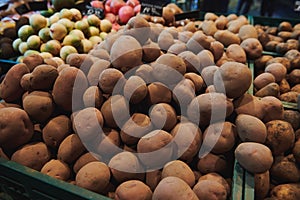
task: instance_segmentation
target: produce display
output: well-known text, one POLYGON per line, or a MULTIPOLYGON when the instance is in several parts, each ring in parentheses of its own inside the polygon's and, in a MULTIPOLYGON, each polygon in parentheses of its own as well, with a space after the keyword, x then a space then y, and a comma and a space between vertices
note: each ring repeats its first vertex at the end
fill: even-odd
MULTIPOLYGON (((93 15, 75 21, 71 10, 63 9, 51 17, 56 17, 53 23, 47 24, 47 19, 39 15, 32 15, 27 24, 20 27, 18 50, 33 48, 9 70, 0 85, 0 137, 1 156, 56 178, 114 199, 203 199, 208 198, 222 200, 230 198, 234 159, 245 169, 255 176, 255 199, 300 199, 299 148, 300 113, 296 110, 285 110, 281 100, 296 102, 283 97, 283 79, 290 87, 289 91, 298 93, 299 78, 297 62, 299 51, 289 50, 284 57, 274 57, 263 55, 263 46, 257 27, 251 25, 246 17, 233 14, 226 16, 206 13, 203 20, 186 20, 175 22, 174 14, 181 12, 172 4, 165 7, 163 18, 140 15, 130 17, 127 23, 93 43, 88 38, 99 35, 103 21, 93 15), (253 75, 247 64, 249 60, 255 60, 255 72, 253 75), (43 46, 44 53, 31 52, 43 46), (249 93, 252 84, 255 88, 254 95, 249 93), (80 29, 86 21, 87 29, 80 29), (82 44, 88 40, 91 45, 82 44), (271 84, 273 88, 264 89, 271 84)), ((115 14, 125 7, 119 0, 119 11, 111 10, 115 14)), ((113 1, 103 6, 111 5, 113 1)))

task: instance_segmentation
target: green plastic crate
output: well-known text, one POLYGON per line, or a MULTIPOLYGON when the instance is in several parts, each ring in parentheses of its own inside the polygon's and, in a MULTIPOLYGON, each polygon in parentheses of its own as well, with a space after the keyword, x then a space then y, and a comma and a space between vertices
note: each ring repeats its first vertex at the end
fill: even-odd
POLYGON ((299 23, 300 23, 300 19, 286 18, 273 18, 257 16, 252 16, 253 20, 251 21, 253 25, 257 25, 259 24, 265 26, 270 26, 277 27, 281 22, 285 21, 290 22, 293 26, 299 23))
POLYGON ((0 199, 7 200, 109 200, 109 198, 68 183, 58 180, 34 170, 27 167, 21 165, 17 163, 0 158, 0 199))

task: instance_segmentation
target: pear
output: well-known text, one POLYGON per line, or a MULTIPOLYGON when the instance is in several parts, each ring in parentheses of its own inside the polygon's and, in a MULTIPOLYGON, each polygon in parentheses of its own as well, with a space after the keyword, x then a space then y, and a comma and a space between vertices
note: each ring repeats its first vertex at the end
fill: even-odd
POLYGON ((92 42, 93 47, 94 47, 103 41, 101 37, 99 36, 92 36, 88 39, 92 42))
POLYGON ((12 44, 14 50, 17 51, 18 51, 19 47, 19 46, 22 42, 23 41, 19 38, 18 38, 14 40, 12 44))
POLYGON ((94 14, 90 15, 87 17, 87 20, 90 26, 92 26, 99 27, 101 22, 101 20, 94 14))
POLYGON ((34 34, 34 32, 33 28, 29 25, 23 25, 18 31, 18 36, 24 43, 28 38, 28 37, 34 34))
POLYGON ((43 28, 39 31, 38 35, 41 39, 43 42, 47 42, 47 41, 51 40, 50 33, 50 28, 46 27, 44 28, 43 28))
POLYGON ((51 53, 47 52, 42 52, 38 54, 44 59, 53 58, 53 55, 51 53))
POLYGON ((69 34, 70 35, 74 35, 78 36, 82 41, 85 37, 84 33, 80 30, 76 29, 72 30, 69 34))
POLYGON ((42 43, 44 44, 41 44, 40 48, 40 52, 46 52, 46 43, 42 43))
POLYGON ((50 26, 55 23, 59 21, 60 17, 59 18, 60 14, 58 13, 53 14, 51 17, 50 17, 48 21, 49 21, 49 24, 50 26))
POLYGON ((86 32, 87 31, 89 27, 89 22, 88 24, 87 20, 83 20, 75 22, 75 29, 82 30, 80 31, 86 32))
POLYGON ((86 39, 84 39, 81 41, 82 47, 83 54, 84 53, 89 53, 89 51, 93 49, 93 44, 90 40, 86 39))
POLYGON ((76 24, 72 21, 66 18, 62 18, 64 19, 60 19, 57 23, 63 24, 67 29, 68 33, 69 32, 74 29, 75 25, 76 24))
POLYGON ((43 28, 47 26, 47 19, 43 16, 39 14, 34 14, 30 16, 29 21, 30 26, 32 26, 32 28, 36 31, 38 31, 43 28))
POLYGON ((24 54, 28 49, 28 47, 27 42, 21 42, 18 49, 21 54, 24 54))
POLYGON ((93 36, 99 36, 100 32, 99 29, 93 26, 90 26, 88 29, 88 34, 86 34, 90 37, 93 36))
POLYGON ((70 34, 72 35, 67 35, 64 39, 62 45, 65 46, 69 46, 67 45, 76 47, 80 46, 81 42, 81 38, 74 34, 70 34))
POLYGON ((103 32, 102 33, 101 31, 100 36, 102 39, 103 40, 105 40, 108 34, 109 33, 103 32))
POLYGON ((26 57, 34 54, 38 55, 41 53, 35 50, 28 50, 24 53, 24 57, 26 57))
POLYGON ((63 8, 59 13, 60 20, 61 19, 65 18, 71 20, 73 19, 73 15, 72 11, 68 10, 70 9, 63 8))
POLYGON ((61 40, 67 35, 67 29, 63 24, 57 23, 55 23, 50 26, 50 35, 52 39, 60 41, 61 40))
POLYGON ((100 30, 103 32, 109 33, 110 32, 112 28, 112 24, 109 20, 105 19, 104 19, 102 20, 101 21, 100 26, 100 30))
POLYGON ((73 15, 73 19, 71 20, 75 21, 78 21, 82 19, 82 15, 80 11, 79 10, 75 8, 71 8, 70 11, 71 11, 73 15))
POLYGON ((41 40, 39 36, 35 35, 30 36, 27 40, 27 44, 29 49, 35 50, 39 49, 41 44, 41 40))
POLYGON ((66 60, 66 59, 68 55, 74 53, 78 53, 75 47, 71 46, 63 46, 60 51, 60 55, 61 59, 66 60))
POLYGON ((45 46, 45 52, 49 52, 50 53, 54 56, 60 55, 59 54, 61 47, 61 45, 59 41, 55 40, 51 40, 47 42, 45 46))

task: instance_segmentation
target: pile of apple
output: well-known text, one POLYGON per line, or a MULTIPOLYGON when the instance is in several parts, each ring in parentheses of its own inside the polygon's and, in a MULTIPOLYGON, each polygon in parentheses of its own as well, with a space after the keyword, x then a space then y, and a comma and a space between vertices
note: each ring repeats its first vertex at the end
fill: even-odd
POLYGON ((104 5, 103 2, 98 0, 93 0, 91 3, 92 6, 96 8, 100 8, 104 10, 105 14, 105 18, 111 21, 114 25, 120 24, 122 25, 127 23, 130 18, 134 16, 140 12, 141 6, 140 2, 137 0, 127 0, 126 2, 122 0, 107 0, 104 5))
POLYGON ((47 18, 39 14, 34 14, 29 17, 29 24, 23 25, 18 31, 18 38, 13 43, 13 48, 21 55, 17 61, 21 62, 24 56, 27 56, 33 54, 38 54, 45 58, 58 57, 64 60, 70 53, 87 53, 103 40, 105 39, 107 34, 113 30, 112 23, 106 19, 102 19, 102 20, 95 15, 83 16, 79 10, 74 8, 70 9, 63 8, 60 12, 55 13, 48 18, 47 18))

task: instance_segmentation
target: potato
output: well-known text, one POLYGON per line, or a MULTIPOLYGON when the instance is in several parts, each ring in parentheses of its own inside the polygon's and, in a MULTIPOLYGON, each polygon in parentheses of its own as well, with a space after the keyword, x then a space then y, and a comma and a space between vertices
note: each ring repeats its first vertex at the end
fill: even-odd
POLYGON ((269 191, 270 187, 270 178, 269 171, 265 171, 267 172, 256 174, 254 175, 254 179, 255 183, 254 187, 255 197, 257 199, 264 199, 267 195, 269 191))
POLYGON ((169 47, 169 48, 167 52, 168 53, 169 53, 177 55, 187 50, 186 44, 178 40, 179 41, 175 41, 175 43, 169 47))
POLYGON ((120 151, 121 145, 120 133, 116 130, 108 128, 103 128, 103 134, 102 131, 100 136, 101 136, 100 140, 96 141, 95 142, 94 146, 96 146, 96 152, 98 156, 101 156, 101 159, 105 160, 109 160, 113 156, 120 151))
POLYGON ((183 31, 188 31, 193 32, 193 33, 197 31, 197 29, 196 24, 192 21, 191 21, 187 22, 187 24, 183 27, 183 31))
POLYGON ((98 158, 91 153, 89 152, 87 153, 86 153, 79 157, 73 166, 73 171, 77 174, 80 169, 87 164, 91 162, 98 161, 99 161, 98 158))
POLYGON ((238 35, 242 41, 249 38, 256 38, 257 40, 258 36, 257 32, 254 26, 252 25, 247 24, 242 26, 241 26, 239 30, 238 35))
POLYGON ((151 119, 151 121, 156 128, 157 129, 162 129, 168 131, 170 131, 176 125, 177 121, 177 117, 176 112, 173 107, 168 104, 164 103, 161 103, 154 105, 151 110, 149 115, 151 119))
POLYGON ((218 41, 220 42, 226 47, 232 44, 240 44, 240 38, 236 35, 228 30, 219 30, 214 34, 214 38, 218 41))
POLYGON ((14 149, 20 146, 29 142, 32 137, 34 132, 33 125, 28 115, 25 111, 18 108, 10 107, 6 107, 8 108, 1 108, 0 111, 0 144, 1 148, 6 149, 14 149))
POLYGON ((247 55, 247 58, 251 59, 255 59, 259 58, 262 54, 263 48, 261 44, 258 39, 254 38, 250 38, 243 40, 241 44, 240 44, 241 46, 245 51, 247 55))
POLYGON ((278 41, 274 41, 270 40, 272 41, 267 42, 264 47, 265 50, 275 52, 276 50, 276 48, 279 43, 278 41))
POLYGON ((185 163, 183 161, 177 160, 173 160, 175 161, 168 162, 163 168, 161 176, 162 178, 163 179, 170 176, 177 177, 181 179, 187 183, 190 187, 193 187, 195 183, 195 177, 193 172, 189 166, 185 163))
POLYGON ((177 146, 177 156, 182 160, 186 162, 191 162, 194 157, 198 152, 202 143, 202 133, 200 129, 194 124, 190 122, 180 122, 175 126, 171 132, 171 135, 175 138, 174 140, 177 146))
POLYGON ((154 78, 158 81, 167 85, 176 83, 183 79, 183 76, 186 71, 186 65, 184 61, 181 57, 171 54, 162 54, 153 64, 153 69, 152 74, 154 78))
POLYGON ((227 193, 226 189, 223 185, 216 181, 212 180, 201 180, 194 186, 193 190, 199 199, 203 199, 204 198, 208 200, 215 200, 213 199, 220 200, 226 200, 227 198, 227 193))
POLYGON ((141 137, 142 137, 151 131, 152 131, 153 127, 153 125, 150 118, 146 115, 139 113, 134 113, 129 120, 125 123, 121 129, 120 136, 122 140, 122 142, 128 145, 136 145, 141 137))
POLYGON ((225 93, 228 98, 237 98, 241 96, 248 90, 250 86, 252 81, 252 77, 250 69, 245 65, 241 63, 235 62, 228 62, 224 64, 215 72, 214 77, 214 85, 216 89, 217 92, 225 93))
POLYGON ((300 162, 300 139, 298 138, 297 138, 293 148, 292 151, 294 157, 298 165, 300 162))
POLYGON ((21 98, 21 97, 25 91, 23 89, 20 84, 16 84, 21 82, 22 76, 30 72, 26 64, 22 63, 20 63, 15 65, 6 73, 6 74, 3 80, 0 84, 0 98, 6 101, 7 102, 13 102, 21 98))
POLYGON ((203 23, 201 27, 204 33, 207 35, 213 36, 218 30, 214 21, 209 20, 205 20, 204 22, 203 20, 203 23))
POLYGON ((131 180, 123 183, 118 186, 115 192, 115 199, 118 200, 151 200, 152 198, 152 192, 149 187, 142 182, 137 180, 131 180))
POLYGON ((159 103, 170 103, 172 98, 172 94, 169 88, 165 85, 160 82, 154 82, 148 85, 148 100, 151 105, 159 103))
POLYGON ((139 103, 146 97, 148 93, 148 89, 146 83, 141 77, 137 76, 130 76, 126 82, 124 86, 124 95, 130 102, 131 103, 135 104, 139 103))
POLYGON ((193 52, 189 51, 184 51, 180 53, 179 52, 178 56, 183 59, 186 65, 186 72, 194 72, 196 73, 201 71, 199 71, 200 69, 200 61, 199 57, 194 54, 193 52))
POLYGON ((198 59, 199 57, 200 63, 200 68, 196 67, 197 68, 200 70, 197 70, 200 74, 201 72, 204 68, 215 64, 214 62, 214 58, 212 53, 208 50, 203 50, 197 54, 198 59))
POLYGON ((300 69, 296 69, 292 70, 290 74, 288 76, 288 80, 292 87, 293 86, 299 84, 300 84, 300 69))
POLYGON ((254 61, 254 64, 256 72, 263 71, 266 65, 269 61, 273 59, 273 57, 268 55, 262 55, 262 56, 254 61))
POLYGON ((213 85, 214 81, 213 78, 214 80, 214 73, 220 68, 217 66, 214 65, 206 67, 202 70, 201 75, 204 81, 207 86, 212 85, 213 85))
POLYGON ((278 185, 273 188, 270 193, 272 199, 272 197, 273 197, 277 199, 288 200, 295 200, 300 198, 300 186, 299 184, 291 183, 287 183, 289 184, 284 184, 278 185))
POLYGON ((208 153, 208 154, 201 158, 199 160, 197 164, 197 168, 202 174, 206 174, 214 172, 217 173, 223 173, 227 166, 226 165, 228 164, 224 156, 220 155, 216 155, 211 153, 208 153))
POLYGON ((117 69, 123 72, 126 72, 131 69, 141 64, 142 62, 142 54, 143 54, 141 45, 140 44, 134 37, 127 35, 121 35, 120 37, 116 39, 111 48, 110 53, 110 60, 113 66, 117 69))
POLYGON ((289 84, 287 80, 285 78, 279 83, 280 91, 281 95, 282 93, 286 93, 290 91, 291 89, 289 84))
POLYGON ((266 67, 267 66, 273 63, 278 63, 282 64, 286 69, 288 73, 291 69, 291 63, 287 58, 283 57, 276 57, 271 59, 266 63, 266 67))
POLYGON ((146 40, 147 42, 151 34, 150 29, 150 25, 147 20, 146 20, 142 17, 138 15, 129 19, 129 20, 127 23, 127 24, 123 30, 124 30, 124 34, 127 35, 131 36, 137 40, 141 45, 145 44, 146 40))
POLYGON ((298 101, 298 99, 299 93, 291 91, 292 92, 288 92, 280 95, 279 98, 282 102, 283 101, 294 103, 297 103, 298 101))
POLYGON ((110 57, 108 51, 104 49, 97 49, 97 48, 92 50, 88 53, 91 55, 97 58, 102 59, 108 61, 110 60, 110 57))
POLYGON ((292 126, 294 130, 297 130, 300 126, 300 113, 298 111, 292 110, 284 110, 284 121, 285 121, 289 122, 292 126))
POLYGON ((288 59, 289 60, 291 65, 291 69, 293 69, 297 68, 298 65, 299 67, 300 61, 300 52, 298 50, 294 49, 292 49, 285 53, 284 57, 288 59))
POLYGON ((277 35, 283 39, 285 41, 286 41, 291 38, 292 34, 292 32, 286 31, 280 31, 280 33, 279 31, 277 35))
POLYGON ((168 50, 174 43, 174 38, 170 32, 169 34, 169 32, 165 30, 161 32, 158 37, 157 42, 157 43, 159 47, 162 51, 168 51, 168 50))
POLYGON ((189 104, 195 96, 195 87, 193 82, 189 79, 184 79, 178 83, 173 89, 173 98, 176 104, 179 105, 180 105, 180 109, 183 111, 189 104))
POLYGON ((78 135, 83 143, 88 143, 96 139, 98 139, 99 135, 99 133, 101 133, 104 122, 104 120, 102 114, 97 108, 89 107, 79 111, 75 116, 73 120, 73 129, 78 135))
POLYGON ((195 54, 197 54, 203 50, 205 49, 209 49, 210 47, 210 41, 207 35, 206 35, 201 31, 196 31, 186 44, 187 46, 187 50, 191 51, 195 54))
POLYGON ((112 95, 114 96, 110 96, 109 99, 104 102, 101 108, 101 112, 103 116, 105 124, 106 125, 111 128, 113 128, 122 127, 122 126, 129 118, 129 110, 128 106, 129 106, 124 96, 118 95, 112 95))
POLYGON ((271 40, 269 34, 265 32, 262 30, 262 32, 257 31, 258 33, 258 39, 264 48, 266 47, 266 46, 270 41, 271 40))
POLYGON ((161 54, 161 50, 158 44, 153 42, 148 42, 142 46, 143 55, 142 60, 145 62, 152 62, 156 60, 161 54))
POLYGON ((204 88, 205 84, 203 78, 199 75, 195 73, 191 73, 191 72, 189 73, 185 73, 184 78, 187 79, 191 80, 193 83, 195 88, 195 92, 199 92, 204 88))
POLYGON ((82 71, 74 67, 69 67, 62 70, 56 80, 54 84, 52 93, 53 97, 55 103, 64 110, 67 111, 74 111, 82 107, 83 103, 82 97, 84 92, 88 87, 88 82, 86 77, 82 71), (76 101, 72 101, 75 100, 76 98, 76 101))
POLYGON ((292 91, 299 93, 300 93, 300 84, 298 84, 294 86, 291 88, 291 92, 292 91))
POLYGON ((219 16, 215 21, 215 22, 217 29, 222 30, 224 30, 225 29, 227 24, 229 20, 223 15, 219 16))
POLYGON ((276 52, 280 54, 284 54, 288 51, 292 49, 291 47, 292 46, 287 43, 281 42, 277 44, 276 47, 276 52))
POLYGON ((64 69, 70 67, 72 67, 68 64, 62 64, 58 66, 57 69, 58 73, 59 73, 64 69))
POLYGON ((244 25, 249 23, 247 18, 245 16, 241 15, 239 16, 234 20, 230 20, 228 24, 227 25, 228 30, 234 33, 238 33, 240 28, 244 25))
POLYGON ((152 200, 169 199, 181 199, 198 200, 198 198, 191 188, 190 188, 188 184, 179 178, 170 176, 163 179, 162 179, 154 190, 152 200))
POLYGON ((139 141, 137 145, 137 151, 139 154, 139 158, 143 164, 149 168, 149 169, 158 167, 162 166, 169 161, 173 160, 175 156, 174 154, 175 148, 175 144, 171 142, 173 138, 173 136, 167 132, 163 130, 154 130, 142 137, 139 141), (155 156, 158 155, 160 156, 155 156))
POLYGON ((270 170, 270 174, 273 180, 274 179, 276 182, 277 183, 281 184, 284 183, 295 183, 299 182, 300 178, 300 175, 299 170, 295 162, 293 155, 290 155, 286 157, 280 156, 276 157, 271 169, 270 170))
POLYGON ((61 143, 58 149, 57 158, 62 161, 69 164, 73 163, 84 153, 85 149, 78 135, 76 134, 72 134, 68 136, 61 142, 61 143))
POLYGON ((251 142, 264 143, 266 140, 267 134, 267 130, 265 125, 261 120, 256 117, 249 115, 243 114, 241 114, 237 116, 235 123, 238 135, 242 142, 251 142))
POLYGON ((267 139, 265 144, 271 149, 272 153, 276 156, 281 154, 292 148, 295 141, 295 136, 294 131, 290 123, 282 120, 273 120, 266 123, 267 131, 267 139))
POLYGON ((148 64, 144 64, 142 65, 136 69, 135 75, 141 77, 146 83, 150 83, 154 81, 154 79, 152 75, 153 68, 149 65, 148 64))
POLYGON ((259 90, 255 93, 255 96, 260 97, 271 96, 278 97, 280 93, 280 86, 276 83, 269 83, 269 84, 265 86, 259 90))
POLYGON ((58 148, 62 141, 72 132, 72 128, 71 121, 66 115, 60 115, 58 116, 53 118, 47 122, 47 123, 42 130, 43 141, 44 141, 47 146, 54 148, 58 148))
POLYGON ((290 31, 288 32, 292 31, 293 28, 290 22, 284 21, 282 22, 278 25, 278 30, 281 31, 290 31))
POLYGON ((273 158, 271 150, 266 146, 262 144, 258 143, 250 142, 246 142, 239 144, 235 151, 235 157, 241 166, 251 173, 261 173, 265 172, 271 168, 273 162, 273 158))
POLYGON ((91 86, 84 92, 83 97, 83 102, 85 107, 94 107, 98 109, 100 109, 104 101, 104 98, 102 93, 100 89, 96 86, 91 86))
POLYGON ((228 46, 226 50, 226 55, 228 58, 232 58, 234 61, 242 63, 246 63, 246 54, 244 50, 240 45, 236 44, 232 44, 228 46))
POLYGON ((28 68, 31 73, 34 69, 34 68, 44 63, 44 61, 43 57, 37 54, 33 54, 28 56, 27 56, 23 59, 23 63, 26 64, 26 65, 28 68))
POLYGON ((278 82, 282 81, 285 77, 287 73, 287 69, 285 68, 283 64, 279 63, 273 63, 268 65, 267 65, 265 69, 265 72, 271 73, 275 78, 275 81, 278 82))
POLYGON ((112 68, 107 68, 109 69, 104 69, 101 73, 99 77, 99 84, 98 84, 103 93, 108 94, 117 93, 122 90, 125 82, 125 80, 124 76, 122 72, 116 69, 112 68))
POLYGON ((253 82, 254 86, 257 90, 259 90, 263 88, 269 84, 271 83, 275 83, 275 78, 273 74, 266 72, 265 72, 261 74, 256 77, 253 82))
POLYGON ((220 120, 224 120, 226 116, 230 116, 233 111, 233 105, 231 101, 227 99, 225 95, 220 93, 209 93, 205 94, 202 94, 194 98, 188 107, 187 111, 187 115, 190 121, 200 125, 201 126, 205 126, 209 124, 211 123, 209 122, 216 122, 220 120))
POLYGON ((138 158, 133 153, 127 152, 124 151, 115 155, 115 156, 111 158, 108 165, 111 171, 112 175, 117 182, 121 183, 126 181, 135 179, 136 180, 142 180, 144 179, 144 175, 142 166, 138 158))
POLYGON ((93 65, 91 66, 87 75, 87 77, 88 81, 91 86, 97 86, 99 82, 99 77, 102 72, 103 71, 108 68, 109 68, 111 64, 109 61, 102 59, 98 59, 100 60, 95 61, 93 65))
POLYGON ((229 122, 218 122, 209 125, 204 132, 203 137, 204 143, 201 145, 208 150, 212 149, 211 150, 212 153, 219 154, 225 153, 232 149, 235 143, 236 132, 236 128, 235 125, 229 122))
POLYGON ((189 31, 181 31, 183 32, 179 32, 178 35, 178 39, 183 42, 186 43, 187 43, 189 39, 193 36, 193 32, 189 31))
POLYGON ((41 173, 45 174, 54 178, 65 181, 69 180, 71 173, 69 166, 65 163, 59 160, 51 159, 53 160, 51 160, 45 164, 41 170, 41 173))
POLYGON ((30 143, 23 146, 16 151, 15 151, 11 157, 11 160, 25 166, 35 170, 40 171, 45 164, 50 160, 51 156, 51 154, 49 150, 45 144, 41 142, 36 142, 34 143, 30 143))
POLYGON ((262 121, 265 123, 272 120, 278 120, 283 119, 283 106, 281 101, 275 97, 271 96, 267 96, 262 98, 261 99, 262 107, 264 114, 262 121))
POLYGON ((212 53, 215 60, 215 61, 219 60, 222 56, 224 52, 224 46, 221 42, 217 41, 214 41, 211 43, 210 50, 212 53))
POLYGON ((208 180, 213 181, 215 181, 219 183, 225 187, 227 194, 230 194, 231 193, 231 189, 228 183, 222 176, 217 173, 212 172, 214 173, 209 173, 200 177, 198 181, 208 180))
POLYGON ((161 171, 159 170, 153 170, 155 171, 150 171, 146 173, 145 183, 150 187, 152 191, 154 191, 158 184, 161 180, 161 171))
POLYGON ((23 100, 23 107, 24 109, 28 114, 32 120, 39 122, 45 122, 49 119, 53 112, 55 108, 54 102, 53 101, 52 96, 50 93, 41 91, 34 91, 26 95, 26 96, 23 100))
POLYGON ((95 192, 100 193, 108 186, 111 177, 110 172, 108 166, 104 163, 96 161, 87 164, 80 169, 76 175, 76 185, 95 192))
POLYGON ((210 12, 206 12, 208 13, 205 13, 204 18, 204 20, 214 21, 218 19, 218 16, 214 13, 210 12))

